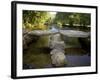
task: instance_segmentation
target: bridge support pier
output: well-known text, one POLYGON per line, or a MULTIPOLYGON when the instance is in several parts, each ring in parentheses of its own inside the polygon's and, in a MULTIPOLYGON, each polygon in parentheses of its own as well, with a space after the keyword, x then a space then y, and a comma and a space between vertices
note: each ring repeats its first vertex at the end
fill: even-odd
POLYGON ((55 67, 59 66, 63 66, 67 64, 65 53, 65 49, 64 51, 65 47, 65 45, 64 41, 61 40, 60 35, 61 34, 55 34, 57 35, 53 35, 51 36, 50 47, 52 49, 50 53, 53 66, 57 66, 55 67))

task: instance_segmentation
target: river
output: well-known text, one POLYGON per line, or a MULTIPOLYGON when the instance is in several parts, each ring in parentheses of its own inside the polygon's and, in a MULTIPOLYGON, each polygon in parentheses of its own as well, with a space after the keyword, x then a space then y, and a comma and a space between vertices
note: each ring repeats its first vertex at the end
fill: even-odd
MULTIPOLYGON (((38 41, 34 43, 34 42, 30 44, 28 50, 24 51, 23 52, 23 69, 31 69, 46 68, 51 68, 55 66, 52 66, 50 53, 50 49, 48 48, 49 36, 43 36, 45 37, 40 37, 38 41)), ((81 46, 77 38, 67 38, 63 39, 65 43, 66 47, 67 46, 65 50, 66 60, 67 64, 64 66, 61 67, 73 67, 86 66, 90 66, 91 64, 91 57, 92 56, 88 55, 88 52, 81 48, 81 46)), ((58 31, 55 29, 53 29, 53 31, 58 31)))

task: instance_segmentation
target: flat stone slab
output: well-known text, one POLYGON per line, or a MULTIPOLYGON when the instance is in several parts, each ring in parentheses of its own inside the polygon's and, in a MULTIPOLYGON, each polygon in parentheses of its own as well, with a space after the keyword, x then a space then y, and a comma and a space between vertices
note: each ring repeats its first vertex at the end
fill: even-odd
POLYGON ((82 38, 90 36, 90 32, 86 32, 73 30, 60 30, 60 32, 59 30, 60 34, 68 37, 84 37, 82 38))
POLYGON ((39 36, 43 36, 56 34, 59 32, 54 32, 50 30, 33 30, 35 31, 31 31, 27 34, 39 36))
POLYGON ((87 32, 75 30, 60 30, 56 31, 48 30, 36 30, 28 32, 28 34, 33 35, 39 36, 52 35, 60 33, 62 35, 69 37, 84 37, 82 38, 90 36, 90 32, 87 32))

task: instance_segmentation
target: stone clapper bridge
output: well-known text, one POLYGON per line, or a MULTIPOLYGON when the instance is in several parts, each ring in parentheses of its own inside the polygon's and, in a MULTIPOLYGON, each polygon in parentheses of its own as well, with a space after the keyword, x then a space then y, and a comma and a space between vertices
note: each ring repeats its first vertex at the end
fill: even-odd
POLYGON ((51 30, 36 30, 28 32, 28 35, 35 36, 49 36, 49 46, 51 50, 50 55, 51 55, 52 65, 58 67, 59 66, 63 66, 67 64, 66 60, 65 51, 66 50, 64 50, 66 46, 65 45, 64 41, 62 40, 61 39, 61 35, 68 37, 75 37, 80 38, 78 37, 85 38, 90 36, 90 32, 86 32, 75 30, 60 30, 53 27, 51 30))

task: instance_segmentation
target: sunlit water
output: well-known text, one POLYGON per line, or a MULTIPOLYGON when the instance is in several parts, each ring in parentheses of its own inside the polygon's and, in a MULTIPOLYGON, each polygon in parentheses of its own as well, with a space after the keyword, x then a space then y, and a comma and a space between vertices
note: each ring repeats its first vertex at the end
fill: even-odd
POLYGON ((53 32, 58 32, 58 31, 57 27, 56 29, 55 26, 52 26, 50 30, 53 32))

